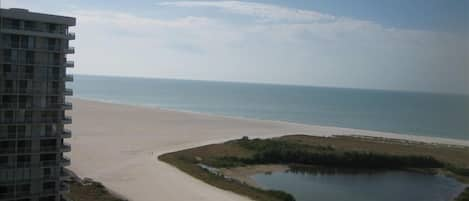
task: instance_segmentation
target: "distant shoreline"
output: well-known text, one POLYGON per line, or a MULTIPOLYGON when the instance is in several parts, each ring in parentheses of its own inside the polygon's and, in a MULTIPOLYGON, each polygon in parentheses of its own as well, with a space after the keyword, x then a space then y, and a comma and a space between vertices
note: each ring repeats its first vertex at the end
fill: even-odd
POLYGON ((311 124, 307 124, 285 121, 260 119, 235 116, 222 115, 209 113, 186 110, 171 109, 167 108, 163 108, 156 106, 152 106, 141 104, 133 104, 123 103, 118 101, 104 100, 89 98, 74 97, 70 99, 73 99, 98 102, 102 103, 119 105, 128 106, 146 109, 156 109, 171 112, 185 113, 223 118, 246 120, 262 121, 278 123, 296 124, 306 126, 313 126, 326 129, 336 129, 346 133, 342 135, 355 135, 365 137, 381 137, 391 139, 401 140, 405 140, 428 143, 433 143, 453 145, 462 146, 469 146, 469 140, 450 138, 437 137, 418 135, 399 133, 386 132, 373 130, 359 129, 338 127, 328 126, 324 126, 311 124), (352 133, 362 133, 360 134, 350 134, 352 133))

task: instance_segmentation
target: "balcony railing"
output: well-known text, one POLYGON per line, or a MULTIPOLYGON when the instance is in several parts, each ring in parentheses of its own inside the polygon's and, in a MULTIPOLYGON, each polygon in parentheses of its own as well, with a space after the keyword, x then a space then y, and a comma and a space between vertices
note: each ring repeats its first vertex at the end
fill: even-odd
POLYGON ((64 156, 63 156, 61 160, 60 161, 61 166, 70 166, 71 164, 71 162, 69 158, 64 156))
POLYGON ((58 94, 62 93, 62 91, 64 91, 64 95, 73 95, 73 93, 72 89, 54 88, 44 89, 46 88, 2 88, 1 90, 0 88, 0 93, 11 94, 17 94, 15 93, 24 94, 32 94, 41 93, 41 94, 45 93, 58 94))
POLYGON ((66 61, 65 63, 65 67, 68 67, 73 68, 74 66, 74 61, 66 61))
POLYGON ((75 40, 76 36, 75 37, 75 33, 71 32, 68 32, 66 35, 68 40, 75 40))
POLYGON ((72 107, 72 103, 68 102, 64 102, 66 103, 63 103, 63 109, 67 110, 71 110, 73 106, 72 107))
POLYGON ((67 48, 63 51, 67 54, 74 54, 75 52, 75 51, 74 47, 69 47, 67 48))
POLYGON ((1 200, 5 199, 14 198, 15 194, 13 192, 10 192, 6 193, 0 193, 0 198, 1 200))
POLYGON ((17 108, 19 106, 18 103, 0 103, 0 108, 4 109, 17 108))
POLYGON ((20 123, 18 124, 27 123, 40 123, 38 124, 45 123, 58 123, 71 124, 72 122, 72 118, 67 116, 63 118, 62 119, 57 117, 44 117, 34 118, 28 117, 23 119, 7 118, 0 119, 0 123, 20 123))
POLYGON ((18 147, 17 152, 20 153, 31 153, 32 151, 31 147, 18 147))
POLYGON ((32 101, 28 101, 26 102, 8 102, 0 103, 0 109, 62 109, 69 110, 73 108, 73 107, 72 103, 68 102, 62 103, 46 103, 46 105, 34 103, 32 101))
MULTIPOLYGON (((3 78, 16 80, 17 79, 29 79, 31 80, 38 79, 46 81, 48 80, 52 80, 67 79, 67 74, 64 79, 62 76, 58 74, 50 74, 48 75, 31 73, 21 72, 10 72, 8 73, 0 73, 0 77, 4 77, 3 78)), ((69 80, 66 80, 66 81, 70 81, 69 80)), ((74 80, 70 80, 71 81, 73 81, 74 80)), ((73 75, 72 78, 73 79, 73 75)))
POLYGON ((44 160, 46 161, 41 161, 40 164, 40 166, 44 167, 51 166, 55 166, 59 164, 58 161, 54 160, 44 160))
POLYGON ((0 76, 8 79, 17 79, 17 73, 13 72, 8 72, 6 73, 1 73, 0 76))
POLYGON ((0 135, 0 137, 1 140, 10 139, 15 139, 17 138, 16 133, 12 133, 7 132, 3 133, 0 135))
POLYGON ((32 151, 31 147, 18 147, 17 149, 9 147, 10 148, 0 148, 0 154, 4 154, 17 153, 30 153, 32 151))
POLYGON ((71 145, 69 143, 65 143, 65 141, 61 146, 61 151, 64 152, 71 152, 71 145))
POLYGON ((42 26, 32 25, 26 25, 26 24, 22 27, 18 24, 12 24, 5 23, 2 25, 2 29, 8 30, 7 29, 15 30, 28 31, 44 33, 53 34, 65 35, 66 38, 70 40, 76 39, 75 38, 75 34, 70 32, 66 34, 66 30, 62 29, 49 29, 42 26))
POLYGON ((68 129, 64 129, 62 133, 62 138, 71 138, 72 134, 72 131, 68 129))
POLYGON ((73 75, 69 74, 68 73, 65 77, 65 81, 72 82, 74 81, 74 79, 73 75))
POLYGON ((55 193, 56 192, 56 188, 46 188, 42 190, 42 193, 46 194, 51 193, 55 193))
POLYGON ((15 153, 16 151, 17 150, 13 147, 10 147, 6 148, 0 148, 0 154, 4 154, 15 153))
POLYGON ((62 121, 64 124, 71 124, 72 122, 72 118, 69 116, 65 116, 62 121))
POLYGON ((71 174, 68 172, 69 171, 63 168, 61 168, 60 173, 60 179, 63 180, 67 180, 71 178, 71 174))
POLYGON ((60 192, 63 193, 67 193, 71 190, 70 189, 69 185, 65 183, 61 183, 59 189, 60 192))
POLYGON ((73 90, 71 89, 66 88, 64 91, 64 95, 67 96, 72 96, 73 94, 73 90))
POLYGON ((41 152, 57 152, 58 150, 57 146, 41 146, 40 149, 41 152))

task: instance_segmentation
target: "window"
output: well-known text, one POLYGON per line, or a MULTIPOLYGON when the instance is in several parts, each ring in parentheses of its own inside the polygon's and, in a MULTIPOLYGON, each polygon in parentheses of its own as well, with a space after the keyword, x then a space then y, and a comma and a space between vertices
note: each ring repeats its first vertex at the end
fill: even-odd
POLYGON ((56 154, 41 154, 40 157, 40 161, 56 161, 56 154))
POLYGON ((41 201, 55 201, 55 198, 57 197, 53 196, 50 196, 46 197, 42 197, 38 200, 41 201))
POLYGON ((31 156, 29 155, 18 155, 17 158, 17 166, 18 168, 27 167, 30 165, 31 161, 31 156))
POLYGON ((43 171, 43 176, 46 177, 52 176, 52 172, 51 168, 44 168, 43 171))
POLYGON ((26 54, 26 63, 31 64, 35 63, 34 62, 34 52, 32 51, 27 51, 26 54))
POLYGON ((18 35, 11 35, 11 47, 14 48, 19 48, 19 44, 20 38, 18 35))
POLYGON ((7 167, 8 165, 8 156, 0 156, 0 167, 7 167))
POLYGON ((48 41, 48 50, 55 50, 57 49, 56 44, 56 40, 52 38, 49 38, 48 41))
POLYGON ((3 73, 8 73, 12 72, 11 65, 9 64, 4 64, 3 67, 3 73))
POLYGON ((21 48, 28 48, 29 41, 29 37, 27 36, 21 36, 21 48))
POLYGON ((20 80, 19 82, 19 86, 22 90, 23 89, 27 88, 28 84, 27 80, 20 80))
POLYGON ((30 192, 30 184, 19 184, 21 185, 17 185, 17 194, 29 194, 30 192))
POLYGON ((6 80, 5 83, 5 87, 10 89, 13 88, 13 81, 11 80, 6 80))
POLYGON ((8 126, 8 133, 11 134, 15 134, 16 132, 16 126, 8 126))
POLYGON ((48 30, 50 33, 54 33, 58 32, 58 25, 56 24, 48 24, 48 30))
POLYGON ((36 23, 32 21, 25 21, 24 24, 26 30, 34 30, 36 29, 35 25, 36 27, 36 23))

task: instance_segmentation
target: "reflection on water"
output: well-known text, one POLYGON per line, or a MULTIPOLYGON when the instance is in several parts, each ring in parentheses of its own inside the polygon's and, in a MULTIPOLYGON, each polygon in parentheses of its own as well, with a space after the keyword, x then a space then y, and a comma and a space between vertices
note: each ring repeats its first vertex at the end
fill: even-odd
POLYGON ((446 177, 439 175, 424 174, 402 171, 381 171, 349 169, 323 168, 308 169, 302 168, 295 168, 286 172, 277 172, 269 174, 258 174, 251 177, 263 188, 286 191, 294 196, 297 201, 382 201, 448 201, 452 200, 464 189, 464 185, 451 178, 446 177))

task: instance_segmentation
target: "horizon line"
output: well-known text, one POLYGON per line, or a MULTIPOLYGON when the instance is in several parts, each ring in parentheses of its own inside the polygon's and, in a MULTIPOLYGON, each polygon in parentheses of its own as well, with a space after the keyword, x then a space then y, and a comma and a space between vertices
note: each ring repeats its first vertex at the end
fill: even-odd
POLYGON ((268 85, 281 86, 304 87, 313 87, 320 88, 339 89, 359 90, 372 91, 381 91, 403 93, 412 93, 429 94, 446 95, 465 96, 469 97, 469 93, 440 92, 430 91, 425 91, 394 89, 367 88, 349 87, 334 86, 316 85, 293 84, 283 83, 258 82, 252 81, 242 81, 220 80, 205 80, 201 79, 179 78, 171 78, 146 76, 126 75, 111 75, 95 74, 77 73, 72 74, 75 75, 82 76, 109 77, 120 78, 143 79, 152 79, 169 80, 190 81, 209 82, 230 83, 243 84, 268 85))

